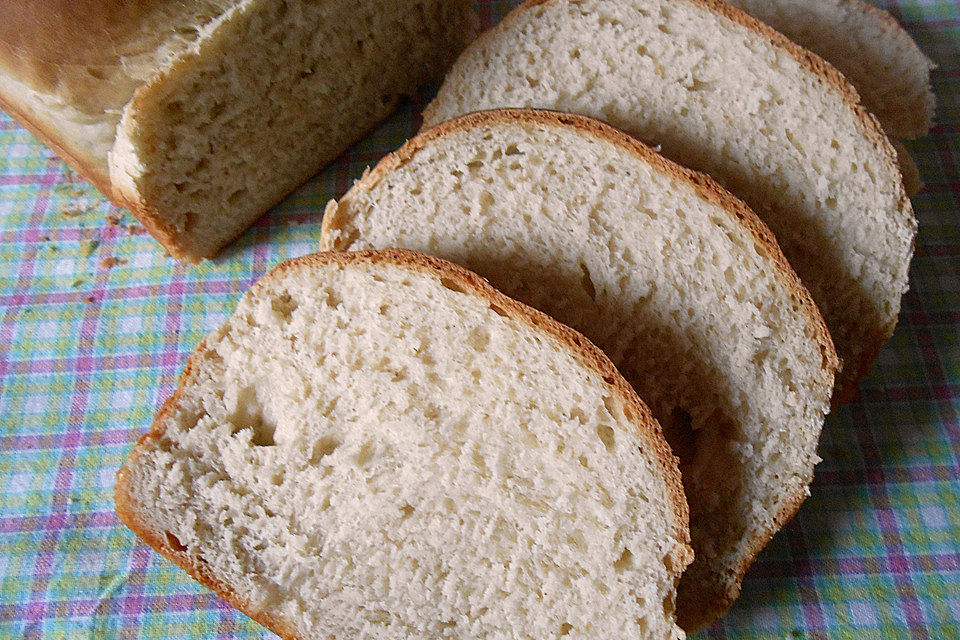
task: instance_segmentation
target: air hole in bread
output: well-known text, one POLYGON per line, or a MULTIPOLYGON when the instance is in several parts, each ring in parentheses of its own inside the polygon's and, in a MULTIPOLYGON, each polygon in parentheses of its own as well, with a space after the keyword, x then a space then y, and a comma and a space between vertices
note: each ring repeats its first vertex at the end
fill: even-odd
POLYGON ((331 308, 336 308, 340 306, 342 302, 342 300, 338 293, 334 289, 330 288, 324 290, 325 295, 324 300, 327 306, 331 308))
POLYGON ((321 459, 333 453, 340 445, 339 440, 333 436, 323 436, 317 440, 313 448, 310 460, 311 464, 315 464, 319 463, 321 459))
POLYGON ((374 450, 374 446, 371 441, 367 441, 361 448, 358 453, 356 459, 356 464, 361 467, 366 465, 373 458, 374 450))
POLYGON ((582 531, 578 530, 575 530, 567 536, 567 543, 581 552, 585 552, 589 549, 587 543, 582 531))
POLYGON ((484 190, 479 194, 480 215, 485 216, 490 215, 490 209, 493 205, 495 201, 493 196, 488 190, 484 190))
POLYGON ((629 570, 633 568, 633 553, 628 549, 624 549, 620 556, 613 564, 614 569, 619 573, 629 570))
POLYGON ((575 407, 570 410, 570 417, 579 421, 583 425, 587 424, 588 421, 584 413, 580 407, 575 407))
POLYGON ((248 190, 245 188, 243 188, 232 192, 227 196, 225 200, 228 205, 237 207, 241 206, 244 199, 248 194, 248 190))
POLYGON ((560 628, 559 632, 558 637, 566 636, 573 628, 572 624, 567 623, 563 623, 560 628))
POLYGON ((264 422, 260 420, 259 424, 253 425, 253 433, 251 439, 251 445, 261 447, 276 446, 275 435, 275 426, 264 422))
POLYGON ((400 509, 401 513, 401 520, 405 520, 407 518, 415 511, 414 507, 409 504, 406 504, 400 509))
POLYGON ((165 536, 168 547, 174 551, 178 552, 182 552, 186 551, 187 547, 181 543, 178 537, 169 531, 165 531, 165 536))
POLYGON ((297 310, 298 304, 290 295, 286 290, 282 294, 271 299, 271 308, 277 317, 283 322, 289 322, 292 316, 293 311, 297 310))
POLYGON ((233 412, 227 416, 227 420, 231 425, 231 434, 235 435, 246 429, 251 429, 250 443, 255 446, 272 446, 276 444, 274 439, 275 425, 264 418, 263 409, 254 386, 248 385, 236 391, 235 406, 233 412))
POLYGON ((645 634, 648 630, 648 624, 646 618, 637 618, 636 621, 637 629, 641 634, 645 634))
POLYGON ((608 425, 599 425, 596 430, 598 436, 608 452, 613 452, 615 448, 615 437, 613 429, 608 425))
POLYGON ((450 278, 446 277, 441 277, 440 280, 441 285, 450 290, 459 293, 465 293, 466 289, 462 285, 456 281, 450 278))

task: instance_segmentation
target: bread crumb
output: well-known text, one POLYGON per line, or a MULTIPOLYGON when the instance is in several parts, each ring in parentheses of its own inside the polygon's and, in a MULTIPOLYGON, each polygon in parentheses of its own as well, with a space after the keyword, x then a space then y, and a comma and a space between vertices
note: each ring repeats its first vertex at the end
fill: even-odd
POLYGON ((61 211, 61 215, 70 219, 80 217, 88 213, 95 208, 96 205, 92 204, 88 204, 84 206, 77 206, 67 209, 61 211))
POLYGON ((72 288, 77 288, 81 286, 86 283, 86 280, 82 278, 77 278, 79 279, 75 279, 71 285, 72 288))
POLYGON ((101 268, 108 269, 118 265, 127 264, 127 259, 113 257, 111 256, 102 259, 100 263, 101 268))
POLYGON ((128 234, 132 236, 135 235, 141 235, 147 231, 141 226, 133 224, 127 225, 128 234))
POLYGON ((95 297, 91 295, 84 298, 84 302, 88 304, 90 304, 96 301, 95 297))
POLYGON ((117 227, 121 226, 121 217, 114 215, 108 215, 104 217, 109 227, 117 227))
POLYGON ((90 257, 99 245, 99 241, 95 240, 90 240, 85 242, 81 245, 80 252, 81 257, 90 257))

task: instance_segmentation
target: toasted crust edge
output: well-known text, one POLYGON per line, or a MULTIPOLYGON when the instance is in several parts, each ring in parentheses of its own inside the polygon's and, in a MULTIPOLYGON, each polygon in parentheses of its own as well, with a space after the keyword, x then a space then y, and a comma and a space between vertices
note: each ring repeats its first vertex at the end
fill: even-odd
MULTIPOLYGON (((359 266, 368 268, 383 265, 395 266, 450 280, 471 295, 495 306, 510 318, 551 339, 561 348, 567 349, 584 366, 600 374, 605 383, 623 401, 625 414, 645 440, 664 480, 673 509, 674 522, 673 535, 680 543, 670 554, 677 580, 693 558, 689 532, 689 512, 682 486, 678 463, 651 412, 602 351, 582 335, 541 312, 515 300, 496 290, 482 277, 448 261, 401 248, 372 251, 315 253, 285 261, 272 269, 253 285, 246 295, 255 295, 270 282, 298 269, 359 266)), ((287 640, 303 640, 290 622, 262 611, 258 612, 196 558, 175 549, 140 517, 133 504, 129 470, 147 441, 158 439, 165 431, 164 422, 178 405, 187 388, 193 381, 206 343, 204 339, 189 357, 176 389, 159 411, 148 432, 141 436, 123 467, 118 470, 114 496, 117 514, 124 524, 159 553, 174 562, 192 577, 249 617, 287 640)))
MULTIPOLYGON (((781 251, 772 233, 747 205, 724 189, 709 176, 684 167, 664 157, 646 145, 625 133, 598 120, 584 116, 553 111, 526 109, 498 109, 476 112, 458 117, 422 131, 396 151, 383 158, 374 169, 366 173, 340 200, 329 202, 322 224, 321 247, 326 250, 347 248, 333 245, 332 232, 349 214, 354 194, 372 188, 388 173, 403 166, 433 141, 454 132, 465 131, 478 126, 532 124, 536 126, 568 128, 588 136, 617 145, 657 171, 688 184, 700 195, 738 220, 754 239, 758 252, 770 262, 778 280, 795 298, 812 328, 823 359, 823 384, 833 385, 840 362, 824 319, 815 303, 781 251)), ((693 630, 710 622, 727 610, 739 593, 739 586, 747 570, 775 533, 793 517, 807 497, 806 489, 813 478, 807 478, 792 496, 786 498, 774 520, 774 527, 751 541, 749 559, 740 566, 736 580, 737 592, 732 594, 725 588, 711 589, 711 606, 703 608, 710 613, 706 616, 684 615, 684 609, 678 608, 679 622, 684 629, 693 630)))

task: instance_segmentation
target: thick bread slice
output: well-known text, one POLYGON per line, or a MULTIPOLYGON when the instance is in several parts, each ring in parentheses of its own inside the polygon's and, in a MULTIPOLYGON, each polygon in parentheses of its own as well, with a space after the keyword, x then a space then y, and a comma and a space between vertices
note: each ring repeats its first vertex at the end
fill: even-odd
POLYGON ((677 577, 691 559, 686 505, 675 460, 652 415, 607 358, 580 334, 498 292, 478 276, 445 261, 406 251, 310 255, 283 263, 259 281, 241 301, 236 312, 192 354, 178 388, 118 475, 116 498, 119 517, 145 541, 237 607, 286 638, 674 638, 683 636, 673 620, 677 577))
POLYGON ((932 125, 935 107, 935 98, 930 85, 930 72, 935 66, 891 14, 862 0, 727 0, 829 62, 856 87, 864 104, 878 119, 891 136, 912 139, 926 134, 932 125))
POLYGON ((130 209, 174 257, 191 263, 215 254, 267 210, 385 117, 402 94, 411 94, 419 83, 441 72, 473 35, 475 18, 467 0, 323 1, 225 0, 124 2, 119 0, 51 0, 40 3, 0 1, 0 105, 42 139, 117 205, 130 209))
POLYGON ((428 126, 469 111, 508 106, 540 107, 594 116, 662 149, 673 160, 712 175, 753 208, 776 235, 779 244, 823 312, 845 366, 838 379, 835 402, 848 401, 896 324, 901 296, 906 289, 917 224, 902 184, 894 151, 876 120, 857 103, 857 94, 835 69, 738 9, 716 0, 546 0, 525 3, 464 51, 424 116, 428 126))
POLYGON ((773 534, 793 515, 807 494, 816 458, 816 444, 830 399, 837 358, 821 316, 760 220, 745 206, 706 177, 677 166, 619 131, 585 117, 536 111, 508 110, 474 113, 424 132, 385 159, 326 212, 321 245, 339 250, 397 246, 434 253, 480 272, 500 289, 582 331, 603 349, 651 406, 679 457, 690 506, 695 562, 682 578, 678 607, 681 625, 690 628, 715 618, 735 600, 745 570, 773 534))

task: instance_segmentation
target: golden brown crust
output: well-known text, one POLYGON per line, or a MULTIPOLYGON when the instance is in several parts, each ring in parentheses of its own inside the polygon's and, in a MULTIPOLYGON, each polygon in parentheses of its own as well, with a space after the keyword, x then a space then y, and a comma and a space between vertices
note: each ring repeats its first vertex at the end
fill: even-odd
MULTIPOLYGON (((387 264, 427 273, 449 281, 486 302, 498 312, 543 334, 574 355, 583 365, 599 374, 607 386, 623 401, 625 414, 645 439, 663 477, 674 511, 674 536, 680 544, 671 551, 671 561, 679 572, 694 559, 689 536, 689 512, 682 486, 678 463, 651 412, 606 356, 584 336, 544 314, 501 293, 478 275, 450 262, 416 252, 400 249, 388 249, 379 251, 327 252, 307 255, 280 263, 250 288, 250 296, 292 270, 322 268, 330 265, 375 267, 387 264)), ((162 533, 153 529, 141 519, 133 502, 129 471, 148 442, 162 437, 167 419, 179 404, 195 377, 199 360, 206 349, 203 340, 190 356, 173 395, 166 401, 154 420, 149 431, 141 437, 124 466, 118 471, 115 492, 116 511, 122 522, 160 554, 170 559, 198 581, 239 610, 286 640, 302 640, 290 623, 263 611, 257 611, 215 575, 197 558, 174 548, 162 533)))
MULTIPOLYGON (((119 67, 123 56, 134 56, 155 50, 168 36, 174 19, 186 13, 185 3, 178 0, 31 0, 0 0, 0 66, 40 91, 55 91, 63 73, 70 76, 75 69, 119 67)), ((198 13, 216 13, 224 3, 217 0, 199 0, 192 9, 198 13)))
MULTIPOLYGON (((334 246, 332 232, 347 214, 353 194, 369 190, 387 174, 411 161, 416 154, 437 139, 453 133, 483 126, 529 124, 541 127, 560 127, 574 130, 586 136, 617 145, 661 173, 690 185, 698 194, 735 218, 753 237, 756 249, 770 264, 770 269, 793 297, 805 317, 820 348, 822 359, 822 383, 826 388, 833 384, 839 361, 824 319, 809 293, 791 267, 779 247, 773 234, 747 205, 725 190, 710 177, 674 163, 625 133, 590 117, 550 111, 525 109, 499 109, 473 113, 453 119, 423 131, 396 151, 384 158, 346 194, 339 205, 329 205, 323 220, 320 246, 325 249, 347 249, 344 245, 334 246)), ((697 612, 679 609, 680 623, 685 629, 695 629, 721 615, 735 599, 739 589, 733 594, 704 585, 697 600, 697 612)), ((750 554, 738 570, 737 586, 747 569, 777 530, 792 518, 806 497, 806 484, 798 486, 795 493, 786 497, 774 521, 774 527, 750 542, 750 554)))

